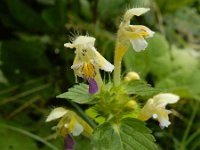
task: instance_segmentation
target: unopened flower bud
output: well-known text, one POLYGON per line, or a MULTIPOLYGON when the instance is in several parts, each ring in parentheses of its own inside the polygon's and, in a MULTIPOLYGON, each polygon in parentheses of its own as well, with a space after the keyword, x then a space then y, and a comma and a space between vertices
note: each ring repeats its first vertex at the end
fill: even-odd
POLYGON ((140 77, 138 73, 134 72, 129 72, 124 78, 125 81, 140 80, 140 77))
POLYGON ((137 107, 138 106, 136 101, 135 100, 131 100, 127 102, 125 106, 127 107, 125 108, 133 109, 137 107))

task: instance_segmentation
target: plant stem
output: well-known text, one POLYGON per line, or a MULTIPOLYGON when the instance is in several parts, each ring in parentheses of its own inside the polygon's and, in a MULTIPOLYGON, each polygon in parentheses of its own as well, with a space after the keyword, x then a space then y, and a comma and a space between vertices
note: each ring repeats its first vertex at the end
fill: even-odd
POLYGON ((191 135, 186 142, 185 146, 186 144, 186 146, 191 142, 199 135, 200 135, 200 129, 198 130, 191 135))
POLYGON ((23 129, 22 129, 12 126, 4 124, 6 125, 2 124, 0 124, 1 127, 7 128, 11 130, 15 131, 30 137, 31 138, 44 144, 50 148, 50 149, 55 150, 60 150, 58 148, 53 145, 42 138, 25 130, 23 129))
POLYGON ((86 122, 90 124, 90 125, 94 130, 96 127, 96 125, 85 113, 76 103, 69 101, 70 103, 78 112, 83 118, 83 120, 84 118, 86 122))
POLYGON ((190 120, 186 129, 183 136, 180 147, 181 150, 185 150, 186 148, 186 142, 187 144, 186 140, 190 131, 192 124, 198 110, 199 104, 199 102, 195 102, 198 104, 195 104, 195 107, 191 116, 190 120))
POLYGON ((45 89, 50 87, 52 85, 50 83, 46 83, 48 84, 41 85, 37 87, 31 89, 23 92, 17 95, 7 98, 1 100, 0 105, 4 105, 10 102, 12 102, 20 98, 30 95, 34 93, 45 89))

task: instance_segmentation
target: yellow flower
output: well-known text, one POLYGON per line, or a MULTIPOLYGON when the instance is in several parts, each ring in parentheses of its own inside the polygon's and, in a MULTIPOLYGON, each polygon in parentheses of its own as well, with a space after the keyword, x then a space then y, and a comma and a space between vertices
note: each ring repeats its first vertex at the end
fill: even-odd
POLYGON ((131 44, 133 48, 136 52, 141 52, 139 51, 145 50, 148 44, 145 40, 144 38, 148 38, 153 36, 154 34, 155 33, 148 28, 142 25, 132 25, 131 26, 130 21, 133 16, 139 16, 145 13, 151 9, 148 8, 135 8, 127 10, 119 27, 117 34, 117 38, 115 50, 114 63, 115 67, 114 76, 114 83, 117 87, 118 86, 120 85, 121 77, 121 64, 123 56, 124 56, 128 49, 130 44, 131 44))
POLYGON ((72 66, 70 68, 74 70, 75 76, 81 77, 85 79, 89 82, 89 92, 92 93, 96 93, 98 89, 96 81, 94 79, 99 70, 100 69, 101 69, 108 72, 112 72, 114 68, 114 66, 109 62, 98 52, 94 46, 95 38, 87 36, 78 36, 72 43, 68 43, 64 44, 64 46, 70 48, 74 48, 76 49, 75 52, 76 55, 72 66))
POLYGON ((88 137, 91 136, 92 132, 92 128, 82 119, 74 112, 61 107, 59 107, 54 109, 53 109, 47 118, 46 121, 47 122, 55 120, 61 118, 58 123, 56 127, 57 131, 64 137, 65 137, 69 134, 72 134, 73 136, 77 136, 81 134, 82 134, 88 137))
POLYGON ((151 118, 152 116, 154 119, 158 119, 161 128, 167 127, 171 124, 169 120, 168 114, 172 113, 171 112, 170 110, 165 109, 165 108, 167 104, 171 104, 175 103, 179 100, 179 96, 169 93, 162 93, 157 95, 152 98, 150 98, 142 109, 138 117, 141 120, 145 121, 151 118))
POLYGON ((121 38, 125 43, 125 38, 127 41, 127 38, 130 42, 133 48, 136 52, 138 52, 145 49, 146 48, 148 44, 145 40, 144 38, 148 38, 153 36, 154 34, 155 33, 148 28, 142 25, 130 25, 130 21, 131 19, 134 15, 139 16, 145 13, 151 9, 147 8, 132 8, 134 9, 130 9, 125 13, 124 18, 120 25, 118 33, 119 38, 121 38))

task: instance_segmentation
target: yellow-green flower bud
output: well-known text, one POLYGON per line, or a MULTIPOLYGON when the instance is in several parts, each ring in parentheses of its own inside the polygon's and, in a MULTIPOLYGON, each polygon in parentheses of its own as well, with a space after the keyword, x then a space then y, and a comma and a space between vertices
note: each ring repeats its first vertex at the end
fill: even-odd
POLYGON ((134 72, 131 72, 127 73, 127 74, 124 78, 125 81, 140 80, 140 77, 138 73, 134 72))
POLYGON ((125 106, 126 108, 133 109, 137 108, 138 106, 137 102, 135 100, 131 100, 127 102, 125 106))

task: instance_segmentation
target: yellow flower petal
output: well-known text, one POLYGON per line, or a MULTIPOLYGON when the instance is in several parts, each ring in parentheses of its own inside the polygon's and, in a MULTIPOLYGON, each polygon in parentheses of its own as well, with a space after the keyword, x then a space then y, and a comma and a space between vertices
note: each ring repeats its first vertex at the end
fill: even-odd
POLYGON ((164 107, 168 104, 172 104, 177 102, 178 101, 180 97, 174 94, 168 93, 163 93, 159 94, 153 97, 155 105, 157 105, 159 107, 164 107))
POLYGON ((146 38, 147 37, 151 37, 156 33, 154 32, 147 27, 142 25, 129 25, 128 30, 128 31, 137 33, 139 35, 146 38))
POLYGON ((94 78, 95 74, 95 70, 94 66, 90 63, 84 63, 81 69, 84 77, 87 79, 94 78))
POLYGON ((72 43, 65 43, 64 46, 70 48, 87 48, 87 46, 94 46, 95 38, 87 36, 79 36, 76 38, 75 39, 72 43))
POLYGON ((65 43, 64 46, 68 48, 74 48, 74 45, 70 43, 65 43))
POLYGON ((95 63, 97 63, 100 69, 101 69, 108 72, 112 72, 114 69, 114 65, 113 65, 104 58, 98 51, 94 51, 95 53, 96 58, 94 62, 95 63))
POLYGON ((78 36, 73 42, 73 44, 76 48, 76 46, 81 46, 85 45, 90 46, 94 46, 94 43, 96 39, 94 37, 86 36, 78 36))

